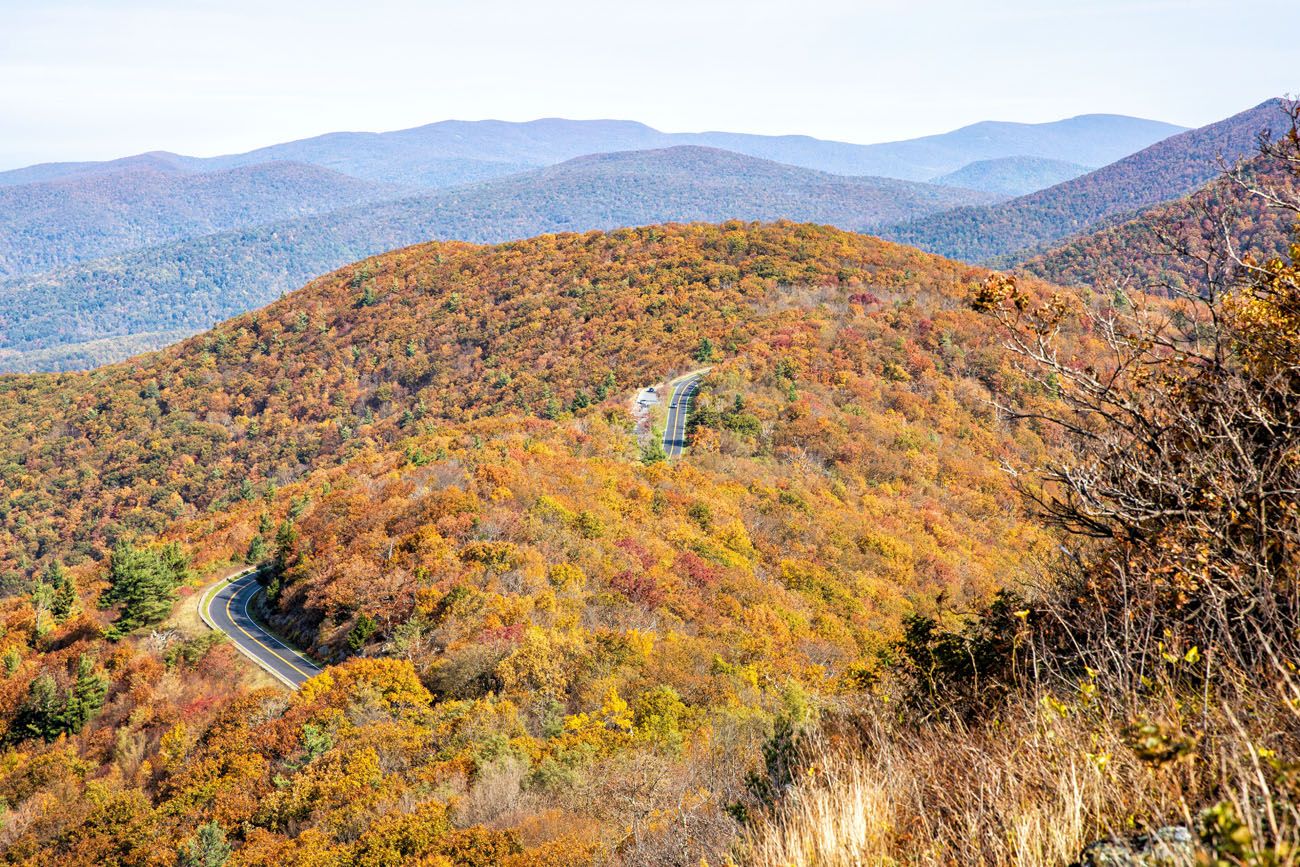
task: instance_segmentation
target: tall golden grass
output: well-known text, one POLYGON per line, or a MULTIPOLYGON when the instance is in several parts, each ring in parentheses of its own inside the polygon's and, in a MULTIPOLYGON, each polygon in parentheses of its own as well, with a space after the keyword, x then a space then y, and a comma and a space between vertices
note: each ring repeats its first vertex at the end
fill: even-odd
POLYGON ((798 777, 773 811, 751 826, 737 850, 737 863, 751 867, 880 867, 893 865, 983 865, 990 867, 1060 867, 1074 862, 1089 843, 1109 837, 1128 838, 1168 825, 1184 825, 1198 836, 1206 825, 1236 839, 1204 844, 1198 857, 1168 864, 1273 865, 1300 863, 1300 815, 1297 811, 1296 774, 1282 757, 1300 755, 1300 696, 1287 678, 1215 706, 1183 695, 1109 702, 1085 691, 1065 699, 1042 694, 1013 701, 994 719, 974 726, 951 722, 909 726, 886 704, 831 721, 801 745, 798 777))

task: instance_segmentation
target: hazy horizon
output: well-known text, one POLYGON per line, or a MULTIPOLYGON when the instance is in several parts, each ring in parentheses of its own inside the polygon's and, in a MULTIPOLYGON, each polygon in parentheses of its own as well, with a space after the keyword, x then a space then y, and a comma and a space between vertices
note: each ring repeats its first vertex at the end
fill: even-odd
MULTIPOLYGON (((754 133, 750 130, 710 128, 690 129, 664 129, 632 117, 597 117, 583 118, 548 115, 515 120, 497 117, 469 118, 449 117, 392 129, 363 129, 333 128, 290 139, 262 142, 238 151, 177 151, 165 148, 155 148, 81 160, 77 159, 44 160, 37 162, 10 166, 0 165, 0 171, 48 163, 79 162, 91 162, 129 157, 149 153, 173 153, 180 156, 204 158, 230 155, 252 151, 265 147, 334 134, 380 134, 437 125, 441 123, 510 123, 523 124, 546 121, 562 121, 578 123, 640 123, 661 133, 689 135, 693 134, 726 133, 783 136, 809 136, 805 133, 754 133)), ((1094 116, 1135 117, 1111 112, 1089 112, 1079 115, 1049 119, 1045 121, 1021 121, 1005 118, 988 118, 958 127, 939 129, 903 139, 852 142, 813 136, 819 140, 861 145, 883 144, 943 134, 984 122, 1038 124, 1068 121, 1076 118, 1094 116)), ((1158 118, 1136 118, 1142 120, 1178 124, 1158 118)))
POLYGON ((1294 89, 1290 19, 1300 24, 1300 10, 1281 0, 1148 0, 1140 3, 1098 0, 1057 8, 1016 0, 975 9, 952 0, 930 2, 815 0, 795 14, 776 0, 703 4, 664 0, 654 13, 579 0, 558 8, 495 0, 465 8, 455 3, 378 0, 361 8, 345 2, 221 3, 204 0, 179 8, 154 0, 120 0, 109 7, 80 0, 0 0, 0 74, 9 85, 0 95, 0 169, 54 161, 109 159, 157 149, 208 157, 338 131, 384 131, 419 126, 445 119, 629 119, 669 132, 717 130, 874 143, 941 133, 983 120, 1041 123, 1086 114, 1121 114, 1189 126, 1203 125, 1294 89), (1223 45, 1222 21, 1229 14, 1274 22, 1251 36, 1250 64, 1204 64, 1204 58, 1223 45))

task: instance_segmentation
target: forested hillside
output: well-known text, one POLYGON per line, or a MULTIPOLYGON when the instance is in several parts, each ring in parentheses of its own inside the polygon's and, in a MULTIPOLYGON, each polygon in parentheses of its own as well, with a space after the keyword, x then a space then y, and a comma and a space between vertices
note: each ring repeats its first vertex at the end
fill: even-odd
POLYGON ((1144 207, 1189 194, 1218 175, 1223 167, 1221 160, 1231 163, 1254 154, 1260 132, 1280 133, 1289 126, 1282 101, 1274 99, 1225 120, 1172 137, 1096 171, 1006 203, 989 206, 961 208, 888 228, 883 236, 949 257, 982 263, 1006 256, 1026 258, 1052 242, 1084 231, 1111 217, 1132 213, 1144 207))
POLYGON ((1053 863, 1150 848, 1282 864, 1294 839, 1294 699, 1275 653, 1293 659, 1294 424, 1296 269, 1282 259, 1259 263, 1225 297, 1130 300, 1111 293, 1070 293, 823 226, 730 223, 545 236, 491 247, 433 242, 364 260, 161 353, 87 373, 0 377, 3 591, 0 597, 0 786, 3 857, 22 864, 445 865, 784 865, 797 858, 885 853, 901 863, 972 851, 992 865, 1053 863), (267 686, 192 614, 198 587, 249 562, 266 565, 266 618, 330 666, 291 695, 267 686), (671 462, 635 438, 628 399, 641 385, 709 365, 691 415, 691 452, 671 462))
POLYGON ((1027 272, 1064 285, 1120 285, 1164 294, 1181 289, 1194 291, 1205 288, 1207 279, 1220 279, 1234 267, 1231 257, 1249 254, 1259 260, 1285 254, 1292 239, 1296 215, 1276 205, 1275 198, 1296 198, 1294 175, 1276 160, 1260 155, 1243 166, 1238 178, 1217 178, 1190 196, 1146 209, 1135 218, 1080 236, 1020 265, 1027 272), (1271 190, 1273 199, 1247 192, 1249 185, 1271 190))
POLYGON ((553 415, 583 393, 608 395, 607 374, 626 389, 685 363, 704 335, 720 347, 749 339, 751 321, 773 326, 765 305, 789 305, 770 295, 784 285, 857 283, 864 298, 888 292, 909 310, 924 296, 930 305, 953 306, 973 272, 901 247, 829 229, 730 225, 725 229, 670 227, 601 234, 551 236, 489 248, 457 243, 426 244, 363 261, 259 311, 248 313, 163 353, 85 374, 14 376, 0 378, 7 485, 41 501, 10 513, 4 549, 11 569, 53 550, 57 538, 102 555, 102 539, 116 538, 120 507, 83 511, 88 502, 132 503, 134 519, 157 529, 186 510, 235 497, 239 483, 220 479, 285 480, 400 433, 398 423, 415 415, 456 420, 504 412, 553 415), (119 471, 143 460, 151 492, 144 498, 119 471), (159 488, 166 466, 182 476, 159 488), (156 437, 158 449, 139 448, 156 437))
POLYGON ((13 186, 0 186, 0 276, 32 274, 182 238, 211 234, 238 226, 253 225, 321 213, 380 199, 398 197, 398 190, 306 164, 281 162, 203 174, 179 173, 148 168, 131 168, 55 181, 13 186))
POLYGON ((81 358, 79 345, 62 356, 53 351, 62 345, 164 331, 197 331, 227 317, 271 301, 310 278, 367 255, 432 238, 493 242, 548 232, 620 227, 667 221, 794 218, 862 230, 911 214, 933 213, 962 203, 995 199, 990 194, 879 178, 849 178, 819 173, 703 147, 589 156, 515 177, 167 245, 35 277, 0 282, 6 311, 0 319, 0 354, 2 368, 62 367, 81 358))
POLYGON ((805 719, 835 695, 861 694, 910 611, 935 611, 935 597, 972 604, 1021 574, 1023 552, 1044 549, 1045 535, 1025 522, 1001 461, 1037 459, 1054 448, 1034 424, 1000 422, 988 407, 991 394, 1032 407, 1049 396, 1003 363, 996 335, 964 303, 982 271, 866 237, 814 226, 729 223, 554 236, 490 247, 434 242, 363 261, 153 357, 92 372, 0 378, 5 632, 0 728, 8 733, 0 793, 23 820, 5 827, 6 855, 32 863, 151 862, 219 839, 238 864, 384 863, 421 856, 475 864, 694 863, 725 854, 739 827, 729 805, 748 800, 745 778, 778 720, 805 719), (240 663, 178 615, 148 634, 192 576, 263 556, 275 564, 272 618, 337 666, 290 699, 237 685, 240 663), (692 457, 667 465, 632 437, 627 398, 638 386, 706 361, 713 365, 697 404, 692 457), (181 548, 148 547, 158 533, 181 548))

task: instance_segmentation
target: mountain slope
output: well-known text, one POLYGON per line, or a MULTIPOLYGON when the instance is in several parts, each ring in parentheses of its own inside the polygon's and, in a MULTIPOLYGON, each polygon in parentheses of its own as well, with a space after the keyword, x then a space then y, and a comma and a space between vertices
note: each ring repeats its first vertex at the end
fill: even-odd
MULTIPOLYGON (((528 168, 555 164, 582 155, 689 145, 722 148, 752 156, 838 174, 880 176, 922 181, 977 160, 1023 155, 1094 165, 1106 164, 1184 129, 1169 124, 1115 115, 1088 115, 1040 125, 986 121, 946 133, 884 144, 862 145, 798 136, 769 136, 723 132, 664 133, 638 122, 611 120, 579 121, 551 118, 521 123, 498 121, 446 121, 387 133, 339 132, 270 146, 243 153, 203 159, 163 153, 147 154, 125 159, 164 162, 177 170, 206 171, 283 160, 311 163, 373 181, 415 187, 442 187, 502 176, 528 168)), ((67 163, 42 165, 0 173, 0 186, 102 171, 112 163, 67 163)))
POLYGON ((728 812, 778 721, 866 696, 880 656, 909 613, 935 611, 934 596, 973 605, 1050 550, 1047 536, 1027 522, 1001 464, 1051 448, 1029 422, 1004 421, 989 410, 993 394, 1031 401, 1043 394, 1005 362, 996 331, 964 302, 978 269, 830 227, 730 223, 544 237, 492 247, 433 242, 362 261, 167 351, 89 373, 0 377, 0 579, 8 676, 0 680, 0 795, 14 814, 42 818, 6 826, 6 856, 30 863, 169 863, 202 822, 219 821, 242 864, 457 863, 573 867, 614 851, 624 864, 722 863, 740 827, 728 812), (246 664, 192 623, 195 590, 247 558, 273 561, 267 616, 336 666, 294 695, 245 686, 246 664), (126 537, 145 547, 163 532, 196 566, 172 619, 111 643, 103 637, 117 613, 104 593, 107 546, 126 537), (697 401, 693 451, 673 464, 643 461, 626 406, 635 389, 695 364, 710 344, 718 355, 697 401), (44 744, 37 696, 95 692, 104 706, 44 744), (69 561, 76 604, 57 617, 33 574, 58 558, 69 561), (672 818, 628 835, 647 810, 672 818))
MULTIPOLYGON (((1175 253, 1171 244, 1193 251, 1199 257, 1224 253, 1224 227, 1237 255, 1252 255, 1258 259, 1287 255, 1292 240, 1296 214, 1270 205, 1265 199, 1248 193, 1230 178, 1217 178, 1190 196, 1144 209, 1137 217, 1076 237, 1021 264, 1023 270, 1060 284, 1105 286, 1113 283, 1159 291, 1173 288, 1194 290, 1205 285, 1206 273, 1203 263, 1175 253)), ((1268 157, 1259 156, 1242 166, 1242 178, 1249 183, 1297 200, 1294 175, 1268 157)))
MULTIPOLYGON (((796 218, 860 230, 882 225, 905 214, 934 213, 965 202, 990 200, 986 193, 883 179, 838 177, 701 147, 592 156, 515 177, 178 243, 36 277, 0 282, 7 310, 0 318, 0 349, 18 353, 148 332, 201 329, 219 320, 267 302, 313 276, 362 257, 431 238, 494 242, 546 232, 603 229, 668 221, 796 218)), ((10 354, 0 358, 5 369, 23 369, 32 357, 10 354)), ((46 352, 34 357, 57 368, 62 362, 46 352)))
POLYGON ((446 192, 427 199, 446 212, 445 219, 460 227, 453 236, 482 241, 573 228, 600 228, 668 221, 717 220, 726 214, 740 219, 816 221, 856 230, 884 224, 896 213, 936 213, 968 198, 996 199, 994 195, 882 178, 836 176, 711 148, 677 147, 662 150, 586 156, 529 174, 446 192))
POLYGON ((1265 129, 1277 134, 1287 127, 1287 118, 1279 100, 1272 100, 1214 124, 1177 135, 1091 173, 1050 188, 999 205, 965 208, 895 226, 883 232, 886 237, 940 254, 969 261, 985 261, 1012 254, 1023 257, 1056 240, 1081 232, 1105 219, 1192 192, 1221 171, 1220 158, 1232 162, 1255 153, 1258 134, 1265 129))
POLYGON ((975 189, 1006 196, 1021 196, 1055 185, 1090 172, 1092 168, 1075 163, 1036 157, 1014 156, 972 162, 953 172, 933 178, 930 183, 975 189))
MULTIPOLYGON (((981 272, 902 247, 824 227, 730 223, 549 236, 487 248, 456 242, 424 244, 356 263, 283 299, 158 354, 87 373, 19 375, 0 378, 0 454, 5 455, 3 482, 10 490, 31 489, 38 501, 4 515, 4 550, 10 568, 53 541, 30 520, 44 513, 66 542, 88 543, 127 514, 120 507, 134 502, 132 522, 164 523, 174 500, 202 507, 226 497, 238 478, 288 478, 397 436, 404 413, 451 421, 512 412, 547 413, 550 400, 566 406, 580 391, 595 394, 608 369, 624 385, 654 381, 661 371, 686 362, 703 335, 720 344, 751 339, 753 322, 786 328, 781 286, 830 286, 836 293, 926 298, 933 315, 959 307, 967 286, 981 272), (161 481, 149 467, 170 467, 182 475, 142 501, 120 473, 125 461, 148 487, 161 481), (208 456, 197 463, 173 463, 195 448, 208 456), (690 288, 676 301, 675 280, 690 288), (639 288, 642 271, 657 276, 639 288), (105 504, 85 513, 78 503, 105 504)), ((957 316, 970 327, 979 320, 963 309, 957 316)))
POLYGON ((169 172, 139 166, 48 182, 0 187, 0 276, 30 274, 179 239, 215 233, 238 226, 278 221, 396 196, 397 190, 307 164, 280 162, 201 174, 169 172))

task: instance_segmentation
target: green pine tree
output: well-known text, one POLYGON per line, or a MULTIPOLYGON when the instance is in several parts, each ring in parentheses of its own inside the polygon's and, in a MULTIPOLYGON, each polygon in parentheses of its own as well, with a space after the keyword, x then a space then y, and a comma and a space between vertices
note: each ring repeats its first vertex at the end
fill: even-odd
POLYGON ((197 831, 178 852, 177 863, 178 867, 224 867, 231 853, 232 849, 220 824, 214 820, 200 826, 197 831))
POLYGON ((6 677, 12 677, 18 670, 21 665, 22 658, 17 648, 10 646, 0 658, 0 664, 2 664, 6 677))
POLYGON ((16 713, 10 729, 10 739, 15 741, 36 738, 51 741, 63 731, 63 705, 55 680, 48 673, 41 673, 28 686, 28 694, 16 713))
POLYGON ((334 746, 333 739, 323 727, 311 723, 303 724, 301 742, 309 762, 329 751, 334 746))
POLYGON ((77 610, 78 598, 75 587, 63 566, 56 561, 46 570, 45 579, 54 589, 54 595, 50 605, 51 613, 57 623, 63 623, 77 610))
POLYGON ((663 447, 661 435, 656 431, 651 437, 648 443, 642 446, 642 453, 641 458, 643 463, 647 465, 666 460, 667 456, 663 447))
POLYGON ((267 558, 268 551, 266 543, 262 535, 253 536, 245 556, 246 563, 253 565, 260 563, 267 558))
POLYGON ((77 733, 102 709, 108 688, 108 681, 96 672, 91 657, 84 654, 79 659, 76 679, 67 697, 63 713, 63 728, 70 733, 77 733))
POLYGON ((374 618, 362 611, 358 616, 354 625, 347 637, 348 646, 355 651, 361 650, 378 629, 378 625, 374 618))
POLYGON ((291 519, 284 519, 276 533, 273 562, 276 575, 280 575, 291 566, 295 558, 298 533, 291 519))
POLYGON ((159 622, 169 614, 175 598, 175 589, 188 575, 188 561, 175 543, 154 550, 134 547, 131 543, 123 541, 115 547, 110 558, 109 587, 100 598, 101 607, 121 606, 120 616, 112 628, 113 637, 119 638, 141 627, 159 622))

